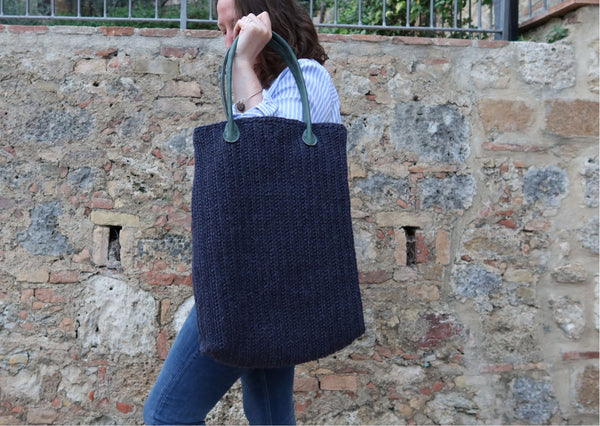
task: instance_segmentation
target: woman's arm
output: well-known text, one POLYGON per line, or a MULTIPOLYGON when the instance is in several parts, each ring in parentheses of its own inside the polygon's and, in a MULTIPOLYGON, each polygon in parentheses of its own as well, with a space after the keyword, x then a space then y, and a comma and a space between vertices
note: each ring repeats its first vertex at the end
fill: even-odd
MULTIPOLYGON (((315 60, 307 59, 300 59, 299 62, 304 78, 308 94, 311 112, 311 118, 314 123, 324 122, 341 123, 339 98, 331 77, 326 69, 315 60)), ((242 115, 234 108, 235 118, 241 118, 267 116, 274 116, 298 120, 302 120, 302 107, 300 94, 295 80, 290 70, 286 68, 273 83, 268 90, 263 91, 263 100, 251 109, 247 109, 242 115)))

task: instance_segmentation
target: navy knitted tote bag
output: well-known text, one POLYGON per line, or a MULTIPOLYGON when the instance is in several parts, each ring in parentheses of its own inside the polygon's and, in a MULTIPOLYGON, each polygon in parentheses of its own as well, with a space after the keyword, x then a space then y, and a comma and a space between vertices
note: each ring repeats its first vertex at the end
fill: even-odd
POLYGON ((227 121, 199 127, 194 130, 195 168, 192 202, 193 280, 201 350, 224 363, 243 367, 268 368, 299 364, 331 354, 348 345, 365 331, 354 246, 347 177, 346 130, 343 125, 331 123, 311 123, 308 99, 299 65, 291 49, 280 36, 274 33, 269 45, 285 59, 297 82, 303 101, 304 122, 274 117, 232 119, 231 70, 237 38, 228 51, 224 59, 222 94, 227 121))

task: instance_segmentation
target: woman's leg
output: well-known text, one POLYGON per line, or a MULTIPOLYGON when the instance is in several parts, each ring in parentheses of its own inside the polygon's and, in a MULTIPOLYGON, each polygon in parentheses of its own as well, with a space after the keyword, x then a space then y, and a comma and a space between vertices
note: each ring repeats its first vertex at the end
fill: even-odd
POLYGON ((295 425, 295 417, 293 396, 294 366, 280 368, 266 369, 255 369, 247 370, 241 377, 243 396, 243 402, 245 414, 251 425, 295 425))
POLYGON ((175 341, 167 357, 155 384, 145 403, 143 415, 146 424, 204 424, 205 417, 232 385, 246 370, 225 365, 200 352, 199 347, 195 306, 184 324, 175 341))

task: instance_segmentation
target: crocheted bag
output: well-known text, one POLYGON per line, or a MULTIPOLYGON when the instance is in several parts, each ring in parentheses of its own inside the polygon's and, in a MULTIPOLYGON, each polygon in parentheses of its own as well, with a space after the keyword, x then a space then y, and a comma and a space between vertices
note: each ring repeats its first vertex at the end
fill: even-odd
POLYGON ((304 122, 276 117, 232 119, 231 66, 237 43, 237 38, 225 56, 222 92, 227 121, 198 127, 194 131, 195 167, 192 202, 193 280, 201 350, 224 363, 251 368, 269 368, 303 363, 331 354, 348 345, 365 331, 354 246, 347 179, 346 132, 344 125, 332 123, 311 123, 308 97, 298 62, 290 47, 275 33, 269 44, 285 59, 296 80, 302 97, 304 122))

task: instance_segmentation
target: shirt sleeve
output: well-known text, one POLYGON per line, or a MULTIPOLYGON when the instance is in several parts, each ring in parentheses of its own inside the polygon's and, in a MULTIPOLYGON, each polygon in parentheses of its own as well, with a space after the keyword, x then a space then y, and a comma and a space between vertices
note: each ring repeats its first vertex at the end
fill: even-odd
MULTIPOLYGON (((311 59, 300 59, 299 62, 304 78, 308 94, 312 121, 316 123, 324 122, 341 123, 339 98, 331 77, 326 69, 316 61, 311 59)), ((234 118, 243 118, 269 116, 273 116, 297 120, 303 120, 301 98, 294 77, 287 67, 277 78, 268 90, 263 90, 263 101, 254 107, 243 113, 239 113, 234 105, 234 118)))

